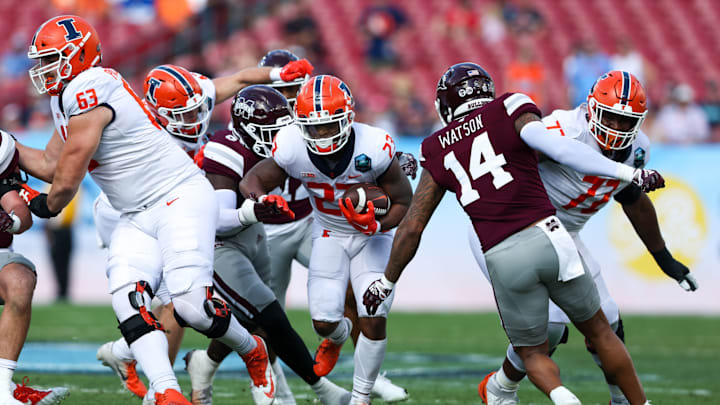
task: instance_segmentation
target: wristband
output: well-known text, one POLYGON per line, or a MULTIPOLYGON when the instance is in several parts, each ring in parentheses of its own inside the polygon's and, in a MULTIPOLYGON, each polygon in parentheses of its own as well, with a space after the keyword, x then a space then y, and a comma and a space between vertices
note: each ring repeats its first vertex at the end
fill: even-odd
POLYGON ((632 182, 634 177, 635 169, 627 165, 621 163, 617 163, 616 173, 615 178, 628 182, 632 182))
POLYGON ((254 209, 255 203, 256 202, 249 198, 244 200, 240 207, 237 211, 240 222, 244 225, 250 225, 254 224, 258 222, 254 209))
POLYGON ((269 77, 273 82, 282 81, 283 81, 280 74, 282 69, 283 68, 277 67, 273 67, 269 73, 269 77))
POLYGON ((651 253, 656 262, 661 268, 665 268, 673 264, 675 260, 674 259, 671 254, 668 250, 667 247, 663 247, 660 251, 651 253))
POLYGON ((7 232, 14 233, 15 233, 19 230, 22 225, 21 219, 16 215, 12 212, 8 215, 13 219, 13 223, 12 227, 7 230, 7 232))
POLYGON ((387 279, 384 274, 383 275, 380 280, 380 281, 386 289, 392 290, 394 288, 395 284, 387 279))

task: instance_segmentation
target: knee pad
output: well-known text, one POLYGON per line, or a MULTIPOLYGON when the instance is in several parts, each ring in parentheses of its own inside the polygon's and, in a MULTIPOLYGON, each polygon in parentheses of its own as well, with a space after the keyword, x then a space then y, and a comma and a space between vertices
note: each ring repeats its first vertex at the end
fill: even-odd
MULTIPOLYGON (((212 287, 206 287, 205 298, 202 302, 202 314, 198 311, 194 310, 190 311, 184 310, 186 301, 180 297, 176 298, 174 308, 174 316, 180 326, 185 327, 189 326, 204 335, 210 338, 218 338, 225 335, 230 325, 232 315, 230 310, 225 302, 217 298, 213 298, 212 287), (181 312, 194 317, 194 319, 187 319, 182 316, 181 312), (198 324, 207 323, 211 322, 209 327, 205 328, 198 324), (180 313, 177 308, 181 308, 180 313)), ((184 295, 194 294, 194 290, 184 295)))
POLYGON ((152 290, 146 281, 140 281, 135 283, 135 288, 128 293, 128 300, 131 307, 139 312, 120 322, 118 328, 128 344, 129 345, 146 334, 156 330, 164 331, 164 329, 153 313, 147 310, 146 303, 152 301, 152 290))

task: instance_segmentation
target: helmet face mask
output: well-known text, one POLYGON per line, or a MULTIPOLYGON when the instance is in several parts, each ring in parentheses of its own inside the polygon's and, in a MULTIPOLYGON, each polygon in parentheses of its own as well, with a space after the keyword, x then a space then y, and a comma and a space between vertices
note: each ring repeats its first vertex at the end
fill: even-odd
POLYGON ((232 101, 231 114, 233 123, 232 132, 240 139, 257 155, 264 158, 271 157, 272 144, 276 135, 281 128, 291 125, 294 121, 291 109, 287 100, 280 92, 266 85, 253 85, 241 90, 232 101))
POLYGON ((619 151, 630 147, 638 134, 647 114, 645 92, 638 80, 632 75, 626 72, 618 71, 612 71, 600 77, 591 90, 587 102, 589 130, 602 149, 608 151, 619 151))
POLYGON ((94 28, 82 18, 74 16, 60 16, 51 19, 42 24, 35 34, 28 52, 28 58, 40 61, 29 70, 31 81, 36 89, 40 94, 47 93, 53 95, 59 94, 64 85, 80 73, 98 64, 101 60, 100 42, 94 28))
POLYGON ((202 137, 207 130, 211 114, 210 113, 206 94, 197 94, 188 100, 188 105, 173 108, 157 107, 158 114, 162 116, 167 122, 164 126, 167 131, 171 134, 182 138, 195 139, 202 137))
POLYGON ((346 144, 350 136, 355 114, 354 109, 354 100, 348 86, 337 77, 326 75, 312 77, 300 90, 295 106, 295 115, 308 149, 313 153, 319 155, 328 155, 337 152, 346 144))

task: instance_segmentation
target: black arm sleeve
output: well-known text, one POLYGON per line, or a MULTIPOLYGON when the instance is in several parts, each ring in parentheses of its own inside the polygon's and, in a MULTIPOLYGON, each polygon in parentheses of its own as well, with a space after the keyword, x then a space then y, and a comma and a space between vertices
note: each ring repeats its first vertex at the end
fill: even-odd
POLYGON ((635 184, 631 183, 624 188, 616 194, 615 193, 614 199, 621 204, 631 204, 635 202, 639 199, 642 192, 640 187, 635 184))

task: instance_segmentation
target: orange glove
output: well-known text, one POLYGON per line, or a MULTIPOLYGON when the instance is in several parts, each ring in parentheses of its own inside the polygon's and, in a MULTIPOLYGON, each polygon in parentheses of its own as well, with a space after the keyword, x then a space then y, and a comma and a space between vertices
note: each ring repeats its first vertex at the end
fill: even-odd
POLYGON ((380 231, 380 223, 375 218, 375 209, 372 201, 368 201, 367 206, 367 213, 361 214, 356 212, 349 198, 344 199, 338 199, 339 208, 349 224, 351 225, 357 230, 369 236, 373 235, 380 231))
POLYGON ((39 195, 41 193, 37 191, 30 187, 26 184, 21 184, 21 188, 22 188, 19 192, 19 196, 29 205, 32 200, 39 195))
POLYGON ((200 168, 202 169, 202 167, 204 156, 204 149, 206 145, 202 145, 199 150, 195 153, 193 160, 196 165, 200 168))
MULTIPOLYGON (((272 195, 264 195, 258 198, 258 203, 259 203, 270 209, 271 213, 275 215, 280 214, 287 216, 294 220, 295 216, 294 212, 290 209, 288 203, 282 196, 278 195, 270 194, 272 195)), ((259 214, 256 210, 256 215, 258 219, 262 222, 263 214, 257 215, 259 214)))
POLYGON ((299 78, 311 75, 314 69, 312 65, 308 60, 304 59, 299 59, 301 60, 287 62, 287 64, 283 66, 280 72, 280 77, 283 81, 288 82, 292 81, 299 78))

